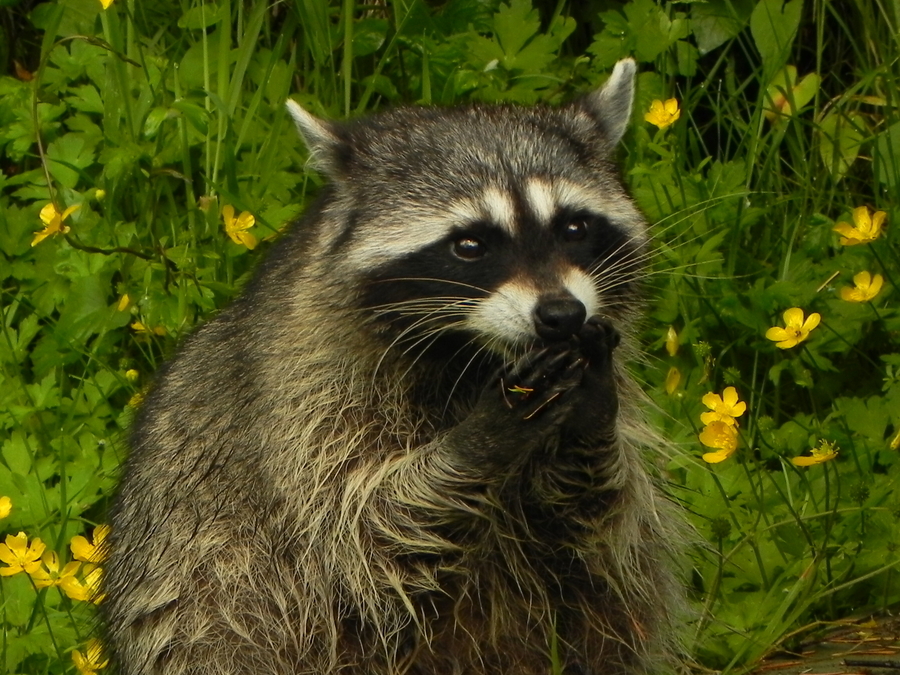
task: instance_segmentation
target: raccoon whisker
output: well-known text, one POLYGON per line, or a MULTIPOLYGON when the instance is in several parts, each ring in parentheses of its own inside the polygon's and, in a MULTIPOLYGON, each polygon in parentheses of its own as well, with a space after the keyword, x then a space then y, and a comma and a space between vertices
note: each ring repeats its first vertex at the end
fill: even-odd
MULTIPOLYGON (((442 417, 446 415, 455 393, 464 376, 477 358, 490 351, 488 344, 481 344, 476 350, 467 362, 453 382, 447 397, 442 413, 442 417)), ((474 343, 475 339, 473 338, 455 352, 449 361, 451 361, 461 352, 467 347, 474 343)))
MULTIPOLYGON (((394 348, 410 339, 417 339, 412 344, 405 348, 402 354, 407 354, 427 338, 433 335, 435 340, 443 332, 463 325, 463 321, 459 320, 451 323, 445 323, 422 333, 417 330, 431 322, 445 321, 447 315, 458 316, 459 312, 450 311, 451 305, 444 304, 429 312, 422 314, 420 318, 402 330, 385 348, 374 369, 373 382, 387 356, 394 348)), ((416 316, 413 312, 410 316, 416 316)))
MULTIPOLYGON (((441 326, 423 334, 420 339, 410 345, 403 351, 403 355, 408 355, 410 351, 416 348, 423 343, 428 341, 427 347, 432 344, 444 333, 450 329, 463 326, 463 321, 458 323, 441 326)), ((426 350, 421 349, 403 373, 401 378, 405 379, 413 369, 426 350)))
POLYGON ((698 214, 710 209, 717 204, 728 200, 743 197, 747 197, 753 191, 740 191, 732 193, 709 198, 685 208, 679 209, 661 218, 654 223, 654 230, 665 223, 661 232, 654 232, 654 235, 662 234, 676 227, 685 221, 698 214))
POLYGON ((445 297, 413 299, 366 307, 379 316, 394 313, 404 316, 411 316, 428 312, 451 311, 462 314, 475 308, 472 300, 467 298, 445 297))
POLYGON ((455 280, 443 279, 436 277, 393 277, 384 279, 376 279, 370 283, 410 282, 434 282, 443 284, 459 286, 465 288, 476 291, 485 295, 489 295, 490 290, 471 284, 455 280))

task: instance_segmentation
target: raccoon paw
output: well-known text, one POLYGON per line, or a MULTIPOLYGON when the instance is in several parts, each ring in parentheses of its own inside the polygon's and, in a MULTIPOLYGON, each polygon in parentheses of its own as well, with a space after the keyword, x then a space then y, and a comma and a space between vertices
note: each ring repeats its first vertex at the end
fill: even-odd
POLYGON ((524 356, 500 378, 500 389, 505 406, 510 410, 518 412, 521 420, 531 420, 548 414, 553 422, 562 422, 570 406, 565 405, 565 394, 578 386, 581 381, 586 361, 570 343, 560 343, 536 350, 524 356))
POLYGON ((469 416, 448 435, 446 442, 455 454, 464 460, 465 467, 486 475, 498 475, 519 464, 546 443, 547 437, 560 434, 573 412, 573 392, 577 391, 583 377, 586 360, 573 341, 535 349, 501 372, 487 384, 469 416))
POLYGON ((615 423, 618 411, 618 397, 613 365, 613 353, 622 338, 610 320, 599 316, 593 316, 586 321, 573 341, 576 345, 585 362, 584 371, 579 388, 572 396, 575 413, 570 418, 565 430, 580 440, 589 441, 613 438, 615 431, 615 423))

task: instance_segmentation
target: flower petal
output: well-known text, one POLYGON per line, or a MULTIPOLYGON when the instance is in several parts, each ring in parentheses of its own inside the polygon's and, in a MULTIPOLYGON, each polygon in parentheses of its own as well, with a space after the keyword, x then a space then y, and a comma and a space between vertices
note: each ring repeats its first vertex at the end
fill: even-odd
POLYGON ((57 227, 59 222, 61 222, 60 214, 55 205, 51 202, 43 207, 40 212, 40 219, 48 226, 52 226, 55 222, 57 227))
POLYGON ((705 453, 701 456, 703 460, 708 463, 719 463, 730 457, 733 452, 730 452, 724 449, 718 451, 709 453, 705 453))
POLYGON ((234 219, 234 209, 232 205, 224 205, 222 209, 222 214, 226 229, 233 227, 234 219))
POLYGON ((702 397, 701 402, 711 410, 715 411, 722 403, 721 397, 713 392, 709 392, 702 397))
POLYGON ((871 282, 868 293, 870 299, 875 297, 881 290, 883 286, 884 280, 881 274, 875 274, 871 282))
POLYGON ((806 332, 806 333, 810 332, 814 329, 820 324, 821 318, 821 314, 813 312, 809 315, 803 324, 801 330, 806 332))
POLYGON ((864 205, 853 210, 852 217, 855 225, 861 230, 869 229, 872 223, 868 207, 864 205))
POLYGON ((783 313, 783 318, 787 327, 792 327, 799 328, 802 326, 804 318, 804 313, 802 309, 797 307, 794 307, 787 310, 783 313))
POLYGON ((802 467, 811 466, 818 463, 817 459, 812 456, 799 456, 797 457, 791 458, 791 462, 796 466, 802 467))

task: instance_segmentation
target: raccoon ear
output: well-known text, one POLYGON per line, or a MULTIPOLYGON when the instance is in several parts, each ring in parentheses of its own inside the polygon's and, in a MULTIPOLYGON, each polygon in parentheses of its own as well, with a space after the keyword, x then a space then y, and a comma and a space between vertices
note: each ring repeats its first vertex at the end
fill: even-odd
POLYGON ((325 173, 331 175, 335 173, 339 164, 337 160, 343 143, 336 131, 335 125, 324 120, 318 118, 307 111, 293 100, 287 99, 286 105, 298 131, 310 152, 311 158, 314 164, 325 173))
POLYGON ((619 60, 615 65, 612 74, 603 86, 583 99, 583 104, 602 126, 606 136, 612 145, 618 144, 624 134, 630 120, 634 96, 634 82, 636 71, 636 63, 632 58, 619 60))

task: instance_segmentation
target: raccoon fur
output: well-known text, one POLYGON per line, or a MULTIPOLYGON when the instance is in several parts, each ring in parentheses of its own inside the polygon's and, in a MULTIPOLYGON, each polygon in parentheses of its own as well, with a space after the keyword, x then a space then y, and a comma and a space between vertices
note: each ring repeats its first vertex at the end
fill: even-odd
POLYGON ((622 365, 636 354, 634 330, 647 258, 647 225, 618 180, 613 155, 631 116, 635 63, 625 59, 602 88, 565 107, 472 106, 446 109, 400 108, 348 123, 323 122, 290 101, 288 107, 313 159, 331 181, 314 207, 277 242, 238 299, 190 337, 160 373, 134 424, 131 452, 114 506, 103 606, 111 649, 122 675, 172 674, 373 675, 614 675, 666 671, 676 652, 680 593, 671 562, 678 528, 645 466, 657 443, 641 416, 642 396, 622 365))

